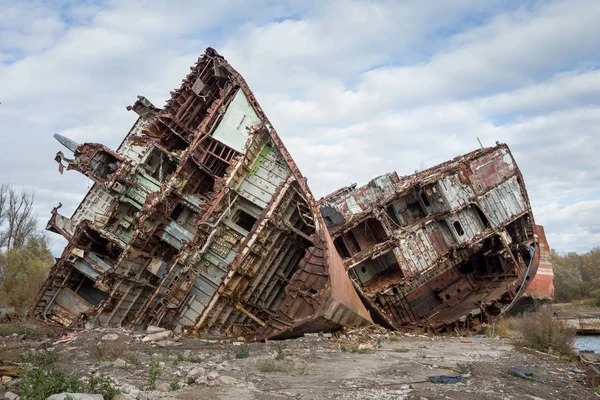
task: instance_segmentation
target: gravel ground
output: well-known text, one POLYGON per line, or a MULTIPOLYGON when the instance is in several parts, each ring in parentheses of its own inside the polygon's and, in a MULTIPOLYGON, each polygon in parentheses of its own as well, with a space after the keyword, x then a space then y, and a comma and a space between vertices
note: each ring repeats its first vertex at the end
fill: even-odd
POLYGON ((49 351, 55 353, 53 367, 83 377, 99 374, 111 377, 124 394, 121 399, 290 399, 466 399, 599 399, 587 383, 581 366, 544 355, 527 353, 514 348, 508 340, 462 337, 430 337, 391 333, 380 330, 368 334, 348 333, 330 338, 313 335, 297 339, 246 344, 234 341, 172 337, 155 342, 143 342, 144 334, 117 329, 98 329, 73 333, 73 340, 55 344, 56 339, 29 339, 16 336, 0 337, 0 361, 19 362, 22 354, 42 354, 49 351), (463 374, 463 382, 452 384, 442 384, 429 382, 427 377, 439 375, 455 376, 463 374), (532 372, 536 380, 527 380, 508 374, 510 367, 532 372), (149 390, 154 380, 155 390, 149 390))

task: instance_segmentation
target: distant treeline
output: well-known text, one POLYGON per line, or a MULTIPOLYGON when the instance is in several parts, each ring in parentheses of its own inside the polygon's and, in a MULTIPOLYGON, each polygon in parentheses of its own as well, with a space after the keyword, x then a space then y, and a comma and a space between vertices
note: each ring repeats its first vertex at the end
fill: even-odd
POLYGON ((33 209, 35 197, 33 191, 23 190, 18 190, 6 184, 0 184, 0 306, 12 306, 22 308, 28 308, 37 294, 47 272, 54 260, 47 243, 47 239, 44 233, 38 229, 38 221, 33 209))
POLYGON ((600 246, 584 254, 572 253, 561 255, 552 250, 551 259, 555 277, 554 281, 555 291, 555 301, 558 303, 565 303, 579 301, 586 304, 600 306, 600 246))

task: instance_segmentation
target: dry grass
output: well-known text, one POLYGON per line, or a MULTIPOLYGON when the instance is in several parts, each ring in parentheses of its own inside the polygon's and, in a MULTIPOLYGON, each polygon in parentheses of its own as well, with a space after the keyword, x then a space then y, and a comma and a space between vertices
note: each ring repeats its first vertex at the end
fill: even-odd
POLYGON ((15 334, 19 335, 24 335, 29 338, 55 337, 59 336, 59 331, 50 327, 37 324, 29 322, 16 322, 14 323, 6 323, 0 324, 0 336, 9 336, 15 334))
POLYGON ((363 354, 369 354, 373 352, 373 350, 369 348, 361 348, 358 346, 343 346, 343 345, 339 348, 344 352, 354 353, 363 354))
POLYGON ((518 345, 547 353, 553 353, 568 356, 572 356, 574 352, 573 344, 576 332, 575 329, 568 327, 561 322, 554 319, 554 314, 552 309, 548 308, 543 308, 535 312, 527 313, 516 319, 516 330, 521 336, 515 340, 518 345))
POLYGON ((59 358, 58 354, 53 351, 42 350, 35 352, 30 350, 20 354, 20 360, 21 364, 26 364, 30 365, 34 367, 46 367, 51 365, 55 363, 59 358))
POLYGON ((257 363, 257 369, 261 372, 266 373, 281 372, 285 373, 290 371, 292 367, 286 363, 281 361, 269 360, 265 360, 257 363))
POLYGON ((513 338, 514 334, 518 324, 515 318, 509 317, 505 317, 500 319, 496 322, 495 327, 489 326, 487 330, 487 336, 490 337, 495 336, 499 336, 502 338, 513 338))
POLYGON ((91 353, 92 357, 102 361, 115 361, 119 356, 123 355, 125 348, 125 343, 121 340, 118 340, 110 342, 105 342, 103 341, 93 346, 92 345, 91 353))

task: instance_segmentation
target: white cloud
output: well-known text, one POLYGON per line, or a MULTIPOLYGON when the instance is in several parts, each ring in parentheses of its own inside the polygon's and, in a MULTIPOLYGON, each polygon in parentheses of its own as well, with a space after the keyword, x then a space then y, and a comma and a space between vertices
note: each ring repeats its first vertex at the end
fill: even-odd
POLYGON ((420 1, 250 2, 189 2, 117 1, 82 3, 66 1, 55 7, 46 2, 0 3, 0 139, 0 147, 9 149, 0 160, 0 181, 36 187, 42 219, 61 200, 65 214, 71 213, 88 186, 87 180, 72 172, 59 176, 53 158, 60 146, 51 139, 52 133, 61 131, 78 141, 100 141, 115 148, 136 118, 124 108, 142 94, 160 106, 207 45, 217 48, 247 80, 318 197, 352 182, 363 183, 377 175, 394 170, 406 175, 478 147, 478 136, 486 146, 498 140, 509 143, 525 176, 537 221, 546 225, 551 245, 561 250, 583 251, 598 243, 597 221, 585 217, 570 225, 571 218, 556 220, 561 216, 593 213, 587 202, 597 201, 600 178, 596 160, 600 145, 597 129, 600 124, 600 76, 596 69, 600 44, 600 4, 594 1, 551 1, 508 4, 502 1, 479 2, 471 0, 444 1, 435 7, 420 1))
POLYGON ((588 251, 592 247, 600 246, 600 200, 593 200, 580 202, 570 205, 563 205, 552 203, 535 209, 536 218, 544 221, 549 242, 558 249, 573 251, 584 252, 588 251))

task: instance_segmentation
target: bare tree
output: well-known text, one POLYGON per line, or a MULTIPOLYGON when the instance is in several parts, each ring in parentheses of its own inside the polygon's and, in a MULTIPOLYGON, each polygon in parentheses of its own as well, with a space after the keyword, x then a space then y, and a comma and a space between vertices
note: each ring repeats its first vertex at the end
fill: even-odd
POLYGON ((5 184, 0 184, 0 228, 4 224, 6 215, 6 206, 9 188, 9 185, 5 184))
POLYGON ((0 247, 14 248, 19 249, 23 247, 28 237, 36 232, 37 226, 37 219, 33 209, 35 195, 32 190, 24 190, 20 191, 16 190, 9 185, 4 184, 0 186, 0 226, 6 226, 0 233, 0 247))

